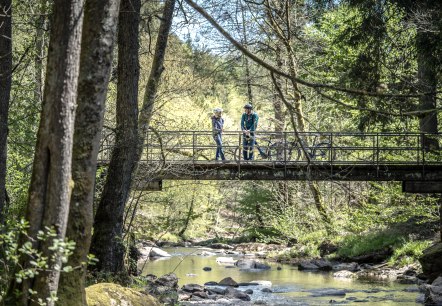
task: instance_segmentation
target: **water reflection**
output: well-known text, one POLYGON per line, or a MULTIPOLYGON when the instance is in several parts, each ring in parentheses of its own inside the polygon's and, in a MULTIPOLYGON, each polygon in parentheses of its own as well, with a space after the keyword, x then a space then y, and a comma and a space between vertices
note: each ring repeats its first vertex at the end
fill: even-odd
MULTIPOLYGON (((154 274, 158 276, 173 272, 178 276, 180 286, 191 283, 203 284, 210 281, 218 282, 225 277, 232 277, 237 283, 245 283, 260 280, 271 281, 273 293, 264 293, 260 291, 263 287, 241 286, 241 290, 251 289, 255 291, 251 296, 253 300, 261 300, 282 305, 323 305, 332 303, 341 304, 356 303, 366 305, 417 305, 415 301, 418 294, 415 289, 416 286, 405 285, 389 282, 378 282, 342 279, 334 278, 331 273, 299 271, 295 266, 268 263, 272 269, 267 270, 241 271, 230 263, 217 263, 216 258, 227 256, 220 254, 213 256, 197 256, 203 251, 193 248, 170 248, 164 250, 170 253, 172 257, 151 261, 147 261, 144 267, 143 274, 154 274), (204 271, 203 267, 210 267, 212 271, 204 271), (322 296, 325 290, 329 290, 328 295, 322 296), (283 268, 278 271, 277 267, 283 268)), ((236 260, 235 255, 228 255, 236 260)))

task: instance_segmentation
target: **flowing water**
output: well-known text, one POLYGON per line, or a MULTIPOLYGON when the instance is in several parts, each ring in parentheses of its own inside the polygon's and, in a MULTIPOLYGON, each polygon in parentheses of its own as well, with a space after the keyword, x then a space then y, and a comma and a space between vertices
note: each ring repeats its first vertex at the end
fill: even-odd
POLYGON ((196 255, 202 251, 195 248, 164 248, 172 257, 146 261, 143 270, 143 274, 153 274, 159 276, 172 272, 178 276, 180 287, 185 284, 194 283, 202 285, 207 282, 212 281, 218 282, 225 277, 231 277, 238 283, 242 282, 246 283, 258 280, 263 280, 272 282, 271 290, 274 292, 267 293, 260 291, 264 286, 239 286, 239 290, 251 289, 255 292, 251 295, 252 301, 264 301, 271 305, 315 305, 344 304, 379 305, 419 305, 415 301, 419 294, 416 285, 403 285, 391 282, 380 282, 344 279, 334 278, 331 273, 298 271, 296 266, 268 263, 272 269, 253 272, 249 271, 242 271, 231 265, 221 265, 216 262, 216 257, 233 257, 235 260, 239 258, 232 255, 206 256, 196 255), (212 271, 204 271, 203 267, 211 267, 212 271))

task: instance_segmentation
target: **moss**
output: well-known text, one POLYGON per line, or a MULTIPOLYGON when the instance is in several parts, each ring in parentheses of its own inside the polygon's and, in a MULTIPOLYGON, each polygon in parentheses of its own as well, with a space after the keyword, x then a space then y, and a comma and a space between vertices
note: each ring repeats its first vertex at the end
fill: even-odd
POLYGON ((160 306, 160 303, 156 299, 151 296, 141 292, 128 288, 123 287, 117 284, 109 283, 100 283, 86 288, 87 304, 90 306, 104 306, 113 305, 117 306, 121 305, 134 306, 160 306))

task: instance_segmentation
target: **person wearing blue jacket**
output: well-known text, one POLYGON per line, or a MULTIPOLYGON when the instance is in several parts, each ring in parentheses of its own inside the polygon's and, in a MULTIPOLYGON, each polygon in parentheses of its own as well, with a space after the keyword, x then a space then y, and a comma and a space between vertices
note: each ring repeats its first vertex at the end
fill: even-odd
POLYGON ((212 133, 213 139, 214 139, 217 146, 215 160, 219 160, 221 158, 222 162, 223 161, 227 160, 225 158, 223 149, 222 144, 222 136, 223 130, 224 120, 222 117, 223 108, 216 108, 213 110, 214 114, 211 118, 212 120, 212 133))
POLYGON ((243 135, 243 156, 244 160, 253 160, 253 153, 255 142, 255 130, 256 132, 259 117, 253 110, 253 106, 248 103, 244 107, 244 112, 241 118, 241 128, 243 135))

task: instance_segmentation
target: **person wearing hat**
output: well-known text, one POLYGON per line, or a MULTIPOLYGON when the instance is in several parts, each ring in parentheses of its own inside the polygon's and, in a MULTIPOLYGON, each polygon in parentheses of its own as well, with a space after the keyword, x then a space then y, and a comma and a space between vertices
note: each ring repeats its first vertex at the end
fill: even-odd
POLYGON ((223 130, 224 120, 222 117, 223 108, 215 108, 213 111, 214 115, 211 117, 212 123, 212 134, 217 146, 215 160, 219 160, 220 159, 223 161, 227 160, 225 158, 223 149, 222 144, 222 136, 223 130))
POLYGON ((241 118, 241 129, 243 133, 243 156, 244 160, 253 160, 253 153, 255 142, 255 130, 256 132, 259 117, 253 110, 253 106, 248 103, 244 105, 244 112, 241 118))

